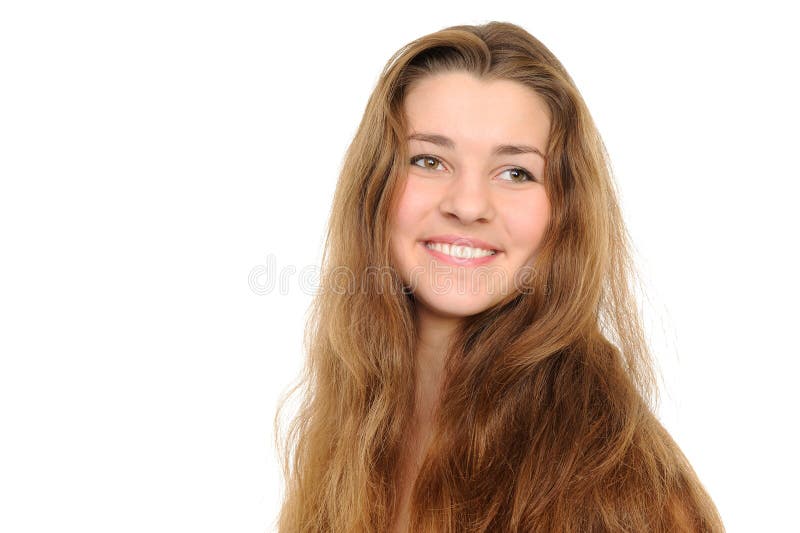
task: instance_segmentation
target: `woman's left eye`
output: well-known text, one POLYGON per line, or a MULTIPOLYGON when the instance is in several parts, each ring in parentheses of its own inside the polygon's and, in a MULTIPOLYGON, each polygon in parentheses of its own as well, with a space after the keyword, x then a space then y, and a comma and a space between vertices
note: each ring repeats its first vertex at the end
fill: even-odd
POLYGON ((510 175, 507 181, 517 182, 517 183, 529 181, 536 181, 534 177, 530 173, 525 170, 521 168, 511 168, 501 172, 501 176, 506 174, 510 175))

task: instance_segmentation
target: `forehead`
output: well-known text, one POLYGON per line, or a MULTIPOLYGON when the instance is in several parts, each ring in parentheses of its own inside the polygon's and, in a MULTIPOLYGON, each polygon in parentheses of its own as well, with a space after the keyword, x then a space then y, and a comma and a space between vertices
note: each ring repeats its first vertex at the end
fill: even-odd
POLYGON ((476 145, 486 144, 517 143, 532 144, 545 151, 550 127, 549 112, 546 103, 536 92, 521 83, 509 80, 483 80, 465 72, 450 72, 428 76, 414 83, 406 95, 404 109, 410 131, 441 134, 454 139, 457 145, 461 142, 476 145))

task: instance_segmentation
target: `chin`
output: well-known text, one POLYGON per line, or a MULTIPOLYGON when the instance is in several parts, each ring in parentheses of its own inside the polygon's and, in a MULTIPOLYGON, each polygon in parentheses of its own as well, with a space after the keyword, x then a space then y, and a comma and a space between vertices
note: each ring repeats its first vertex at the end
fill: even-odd
POLYGON ((490 308, 497 302, 487 296, 475 295, 454 295, 424 295, 426 296, 415 295, 420 304, 432 313, 443 317, 452 318, 464 318, 478 314, 490 308))

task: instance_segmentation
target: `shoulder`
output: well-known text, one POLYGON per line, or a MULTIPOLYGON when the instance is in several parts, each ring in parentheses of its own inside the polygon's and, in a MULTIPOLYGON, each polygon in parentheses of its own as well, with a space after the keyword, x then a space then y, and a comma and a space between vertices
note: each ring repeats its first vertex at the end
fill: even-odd
POLYGON ((648 410, 636 428, 630 445, 620 457, 611 474, 600 486, 607 483, 618 485, 618 502, 621 518, 626 518, 642 528, 619 530, 666 532, 705 532, 714 533, 723 532, 724 528, 716 507, 680 447, 653 414, 648 410))

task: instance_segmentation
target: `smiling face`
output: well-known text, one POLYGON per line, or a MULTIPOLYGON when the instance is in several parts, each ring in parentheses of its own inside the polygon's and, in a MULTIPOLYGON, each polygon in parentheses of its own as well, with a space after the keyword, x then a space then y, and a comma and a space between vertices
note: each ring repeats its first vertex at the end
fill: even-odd
POLYGON ((515 275, 534 258, 550 217, 550 207, 543 182, 545 162, 543 155, 547 147, 550 122, 546 104, 533 90, 517 82, 506 80, 481 80, 466 72, 449 72, 426 77, 414 83, 405 98, 404 108, 409 128, 408 148, 410 157, 407 176, 394 211, 390 242, 393 263, 421 306, 428 312, 442 317, 457 318, 474 315, 494 305, 516 288, 515 275))

